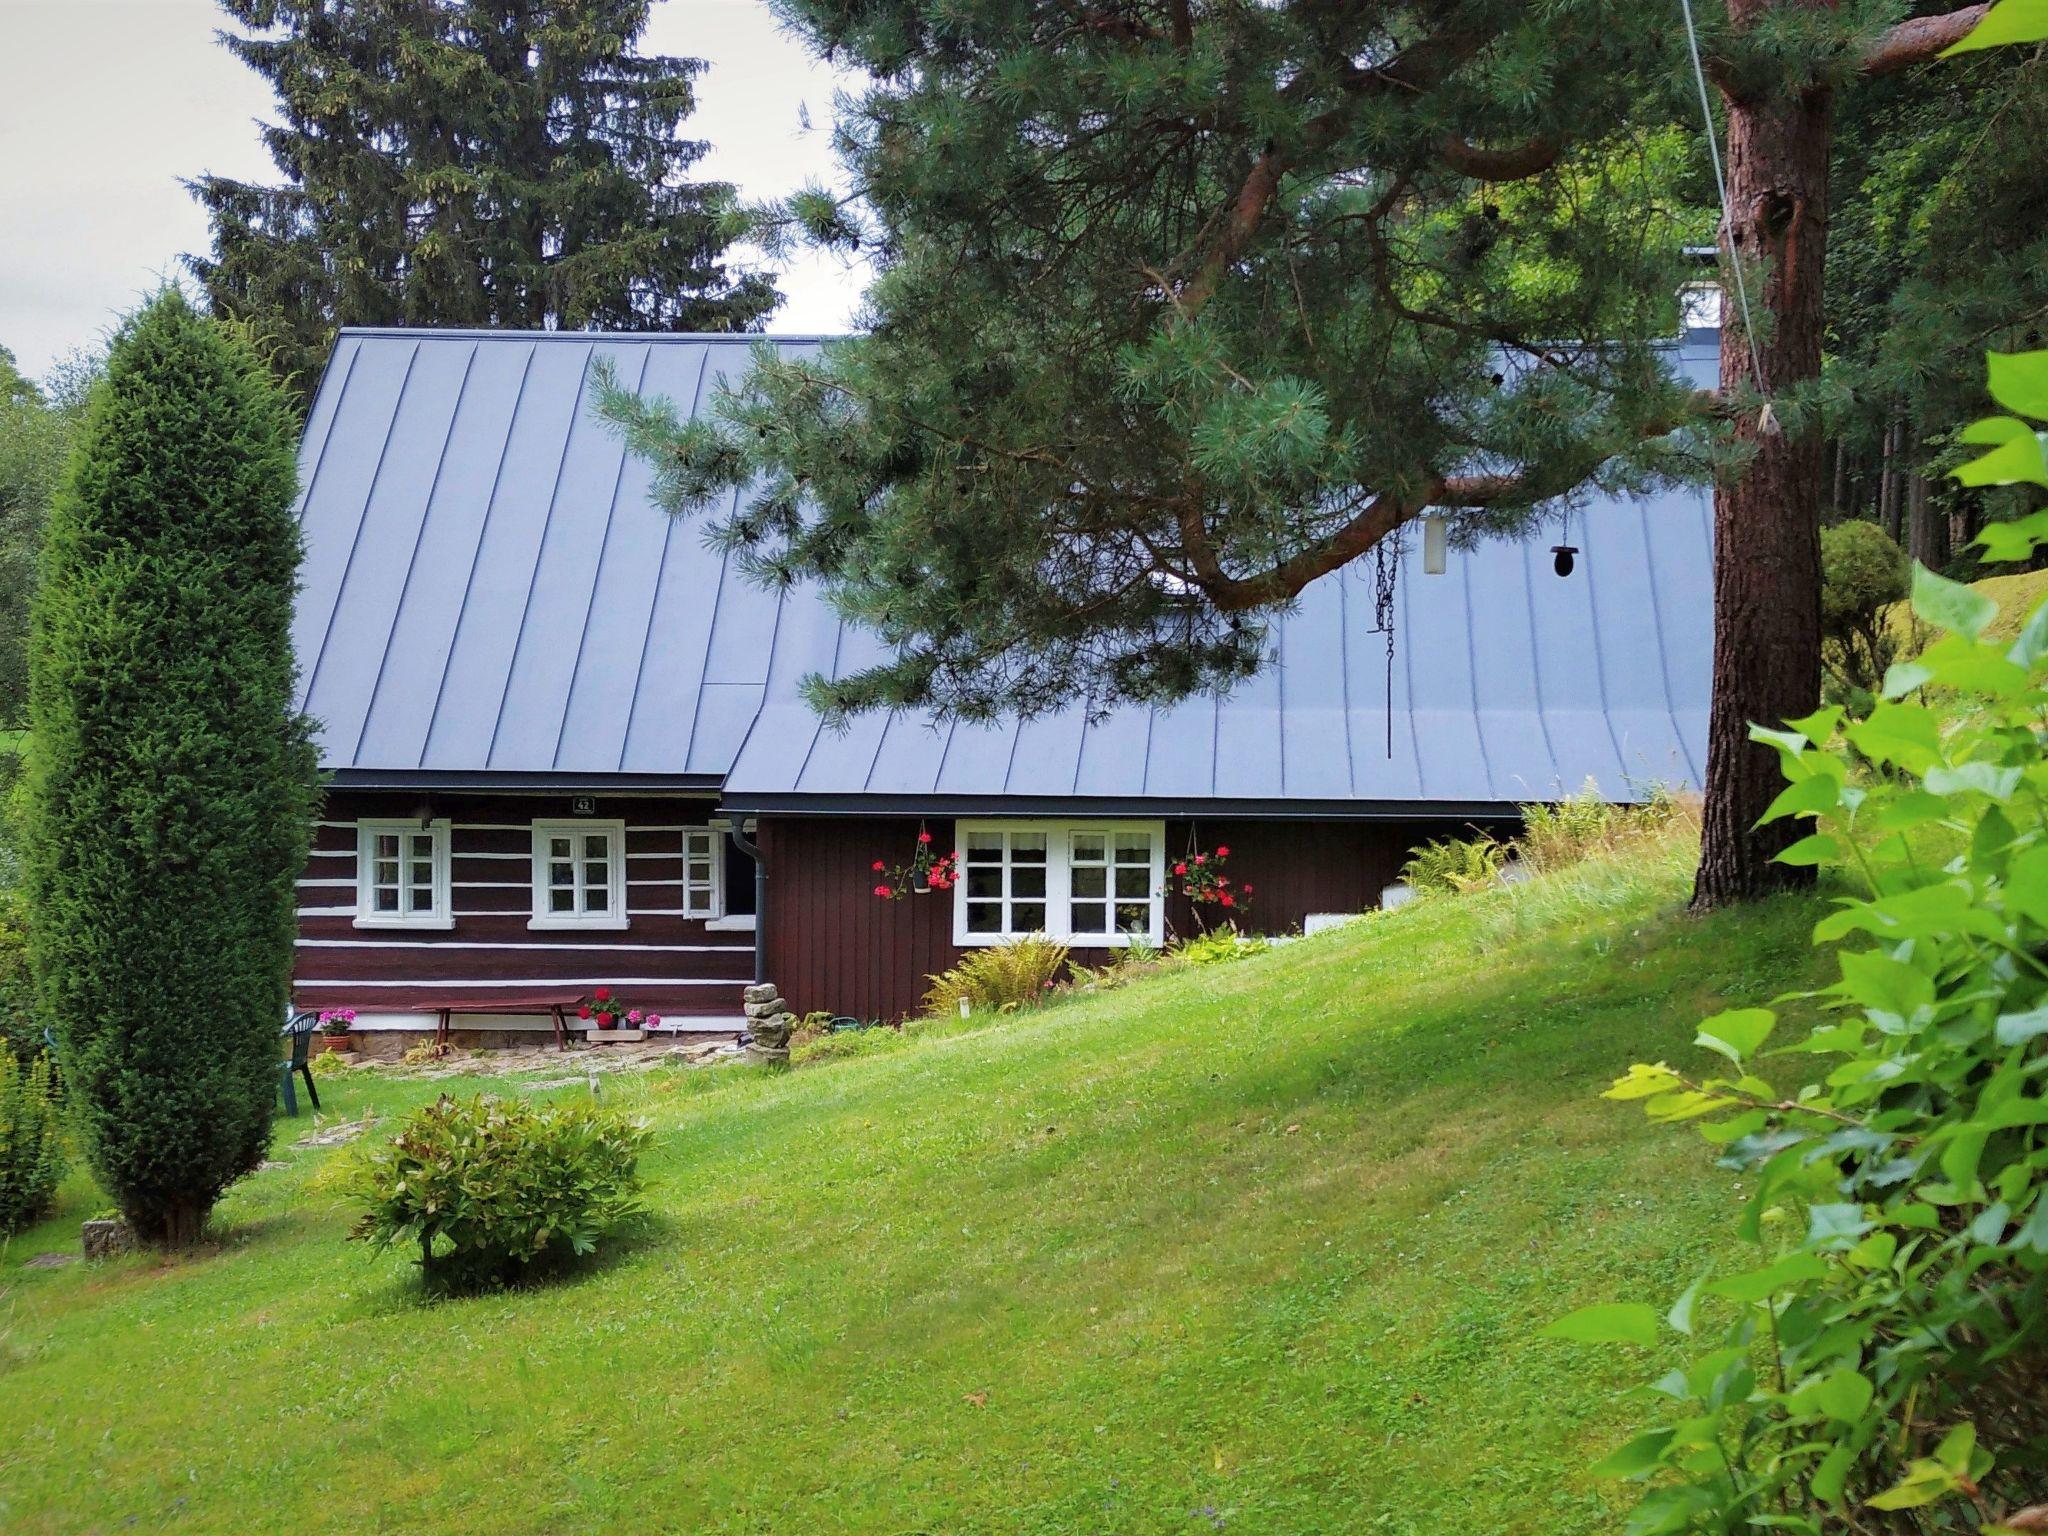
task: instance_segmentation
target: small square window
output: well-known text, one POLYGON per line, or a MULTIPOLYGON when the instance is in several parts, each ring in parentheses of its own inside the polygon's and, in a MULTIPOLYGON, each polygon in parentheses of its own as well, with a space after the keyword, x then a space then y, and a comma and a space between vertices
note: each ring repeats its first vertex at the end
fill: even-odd
POLYGON ((724 834, 715 828, 685 828, 682 834, 683 871, 683 912, 686 917, 708 920, 723 915, 724 834))
POLYGON ((448 821, 436 820, 423 825, 417 822, 358 822, 358 892, 356 925, 372 927, 451 927, 448 821))
POLYGON ((533 830, 533 917, 529 926, 540 928, 590 926, 624 928, 624 824, 616 821, 580 822, 567 824, 536 824, 533 830))

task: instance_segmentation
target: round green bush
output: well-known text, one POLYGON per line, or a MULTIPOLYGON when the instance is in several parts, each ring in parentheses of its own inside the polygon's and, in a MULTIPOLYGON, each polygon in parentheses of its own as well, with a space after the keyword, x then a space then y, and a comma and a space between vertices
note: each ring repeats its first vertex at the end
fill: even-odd
POLYGON ((521 1278, 549 1262, 592 1252, 603 1235, 640 1211, 637 1161, 649 1135, 645 1124, 602 1111, 590 1100, 535 1105, 484 1094, 464 1101, 446 1095, 411 1115, 388 1144, 363 1151, 342 1176, 343 1188, 366 1207, 349 1234, 378 1248, 416 1244, 422 1269, 440 1287, 467 1288, 521 1278))

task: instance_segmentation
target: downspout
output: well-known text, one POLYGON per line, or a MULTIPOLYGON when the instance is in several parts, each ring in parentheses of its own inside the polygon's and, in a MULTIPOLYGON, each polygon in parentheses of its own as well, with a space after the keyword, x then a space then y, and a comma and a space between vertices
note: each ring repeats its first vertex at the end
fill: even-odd
POLYGON ((744 820, 735 818, 730 827, 729 835, 737 848, 753 862, 755 894, 754 959, 753 981, 758 984, 766 980, 765 952, 767 891, 767 866, 757 842, 746 833, 744 820))

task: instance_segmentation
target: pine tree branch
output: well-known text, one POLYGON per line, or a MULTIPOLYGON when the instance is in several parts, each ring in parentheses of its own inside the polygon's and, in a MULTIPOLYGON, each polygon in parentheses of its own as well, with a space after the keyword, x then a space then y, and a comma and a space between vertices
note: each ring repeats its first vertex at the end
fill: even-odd
POLYGON ((1991 6, 1987 3, 1971 5, 1942 15, 1911 18, 1894 25, 1863 55, 1858 72, 1865 78, 1887 75, 1931 59, 1966 36, 1984 17, 1991 6))
POLYGON ((1564 147, 1546 135, 1539 134, 1522 144, 1504 149, 1480 148, 1458 137, 1447 138, 1439 149, 1440 156, 1453 171, 1472 180, 1487 182, 1504 182, 1520 180, 1539 175, 1553 166, 1561 156, 1564 147))

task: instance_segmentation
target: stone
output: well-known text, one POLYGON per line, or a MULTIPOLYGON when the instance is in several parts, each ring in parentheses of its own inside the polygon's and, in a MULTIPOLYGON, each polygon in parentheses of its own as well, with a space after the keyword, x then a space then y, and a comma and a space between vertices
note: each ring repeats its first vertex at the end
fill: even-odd
POLYGON ((746 1003, 743 1008, 744 1015, 751 1020, 769 1019, 789 1013, 790 1009, 785 1001, 777 998, 772 1000, 746 1003))
POLYGON ((127 1252, 135 1246, 134 1235, 123 1218, 90 1219, 82 1223, 81 1238, 83 1256, 89 1260, 103 1259, 127 1252))
POLYGON ((789 1015, 755 1021, 750 1030, 755 1044, 771 1049, 786 1049, 794 1027, 794 1021, 789 1015))
POLYGON ((749 1059, 758 1063, 771 1064, 787 1064, 791 1054, 787 1047, 767 1047, 758 1041, 746 1047, 746 1053, 749 1059))
POLYGON ((58 1252, 37 1254, 25 1261, 22 1266, 25 1269, 43 1270, 64 1267, 80 1261, 78 1255, 58 1252))
POLYGON ((746 987, 743 993, 743 1001, 748 1004, 762 1003, 777 999, 780 995, 776 985, 764 982, 746 987))

